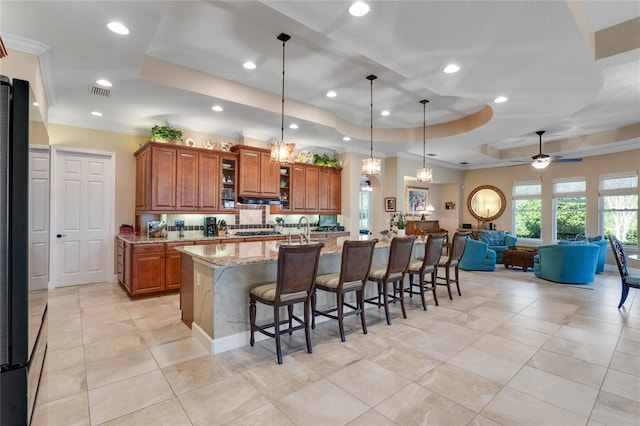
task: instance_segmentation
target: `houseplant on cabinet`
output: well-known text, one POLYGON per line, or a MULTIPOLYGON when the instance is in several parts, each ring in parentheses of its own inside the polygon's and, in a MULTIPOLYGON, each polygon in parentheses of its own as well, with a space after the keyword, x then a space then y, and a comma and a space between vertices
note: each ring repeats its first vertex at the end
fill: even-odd
POLYGON ((397 232, 398 236, 405 236, 406 220, 405 222, 404 214, 400 211, 397 215, 396 225, 397 229, 397 232))
POLYGON ((181 131, 177 129, 167 125, 163 126, 158 125, 154 125, 151 129, 151 140, 161 142, 169 142, 174 143, 181 140, 183 135, 181 131))

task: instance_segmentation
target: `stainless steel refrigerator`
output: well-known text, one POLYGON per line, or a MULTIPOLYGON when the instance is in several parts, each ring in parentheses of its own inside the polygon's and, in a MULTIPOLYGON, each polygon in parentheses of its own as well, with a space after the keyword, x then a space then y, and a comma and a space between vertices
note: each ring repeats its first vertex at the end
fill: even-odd
POLYGON ((29 425, 36 397, 46 350, 46 328, 42 328, 46 318, 46 302, 43 310, 29 313, 29 266, 28 261, 29 197, 28 193, 29 177, 29 112, 31 104, 29 82, 0 76, 0 425, 29 425), (30 316, 34 317, 31 324, 32 330, 30 335, 30 316))

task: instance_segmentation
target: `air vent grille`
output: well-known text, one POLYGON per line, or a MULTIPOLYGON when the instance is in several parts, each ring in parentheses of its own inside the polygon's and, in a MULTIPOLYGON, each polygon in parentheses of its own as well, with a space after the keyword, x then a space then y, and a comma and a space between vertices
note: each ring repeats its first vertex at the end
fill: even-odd
POLYGON ((111 96, 110 95, 110 90, 108 89, 102 88, 95 86, 90 86, 90 94, 98 96, 107 97, 111 96))

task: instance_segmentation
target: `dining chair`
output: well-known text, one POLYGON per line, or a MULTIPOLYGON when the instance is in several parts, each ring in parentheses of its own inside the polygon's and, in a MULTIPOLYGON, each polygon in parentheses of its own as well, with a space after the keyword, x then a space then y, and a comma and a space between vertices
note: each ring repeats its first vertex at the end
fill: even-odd
POLYGON ((252 288, 249 293, 250 303, 249 309, 250 319, 250 345, 254 346, 255 340, 253 332, 257 331, 275 339, 278 364, 282 364, 282 353, 280 339, 282 332, 292 334, 293 331, 304 329, 308 353, 312 353, 312 345, 310 336, 311 300, 317 272, 319 258, 323 243, 293 246, 285 245, 279 246, 277 266, 277 277, 275 283, 262 284, 252 288), (256 301, 273 307, 273 323, 262 325, 256 325, 256 301), (294 304, 303 303, 304 320, 293 314, 294 304), (280 307, 286 306, 288 311, 288 319, 280 321, 280 307), (288 324, 286 329, 279 328, 284 324, 288 324), (266 331, 273 326, 274 332, 266 331), (293 319, 298 324, 293 326, 293 319))
POLYGON ((367 303, 373 304, 379 307, 384 306, 387 324, 391 326, 391 318, 389 310, 389 302, 394 302, 399 301, 401 305, 403 317, 407 317, 404 304, 403 289, 403 283, 411 257, 413 245, 417 236, 410 236, 406 237, 394 237, 391 242, 388 263, 384 266, 371 268, 367 280, 378 284, 378 296, 371 297, 364 300, 367 303), (388 283, 393 283, 393 292, 389 293, 388 283))
POLYGON ((436 279, 435 283, 438 285, 446 285, 450 300, 452 300, 451 284, 455 282, 459 296, 461 296, 461 292, 459 282, 459 264, 464 252, 466 246, 466 242, 471 232, 458 231, 453 235, 449 256, 442 256, 436 268, 436 279), (445 276, 443 277, 438 276, 438 272, 439 268, 444 268, 445 272, 445 276), (451 279, 451 269, 453 268, 455 278, 451 279), (444 282, 438 282, 439 279, 444 282))
POLYGON ((626 257, 623 246, 619 240, 614 236, 610 234, 609 239, 610 243, 618 268, 621 279, 622 288, 621 291, 621 298, 618 307, 619 310, 626 301, 630 287, 636 288, 640 288, 640 275, 630 275, 628 274, 626 257))
POLYGON ((443 247, 445 243, 446 233, 439 234, 430 234, 425 245, 425 253, 423 258, 412 260, 409 264, 407 271, 409 275, 409 287, 405 290, 411 298, 413 294, 419 294, 421 297, 423 308, 426 312, 427 308, 425 297, 425 291, 432 291, 435 304, 438 305, 437 295, 435 291, 436 269, 442 255, 443 247), (414 284, 414 275, 418 275, 418 282, 414 284), (426 274, 430 274, 430 280, 425 279, 426 274), (413 289, 417 286, 417 290, 413 289))
POLYGON ((372 261, 375 246, 379 239, 361 241, 348 240, 343 243, 340 272, 336 273, 320 275, 316 277, 314 290, 312 298, 312 310, 313 314, 312 329, 315 329, 315 316, 323 316, 337 320, 342 342, 345 342, 344 317, 352 315, 360 315, 363 333, 367 334, 364 310, 364 291, 372 261), (322 310, 316 310, 317 294, 318 290, 336 294, 336 307, 322 310), (356 292, 356 306, 345 302, 345 295, 356 292), (345 313, 344 306, 352 309, 345 313))

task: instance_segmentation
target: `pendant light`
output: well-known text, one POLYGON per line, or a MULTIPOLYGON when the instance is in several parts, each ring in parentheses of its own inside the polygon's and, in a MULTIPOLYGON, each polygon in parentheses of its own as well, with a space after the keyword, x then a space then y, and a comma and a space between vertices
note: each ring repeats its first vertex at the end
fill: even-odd
POLYGON ((285 44, 291 37, 284 33, 277 36, 278 40, 282 41, 282 47, 283 51, 282 58, 282 87, 281 110, 281 138, 275 143, 271 143, 271 150, 270 161, 272 162, 293 164, 295 160, 294 152, 295 148, 295 143, 286 143, 284 140, 284 106, 285 100, 284 96, 285 78, 285 44))
POLYGON ((426 104, 430 102, 425 99, 420 101, 423 105, 423 161, 422 168, 417 170, 417 182, 422 183, 429 182, 433 182, 432 173, 432 169, 426 167, 426 104))
POLYGON ((361 174, 367 176, 376 176, 381 174, 381 159, 373 159, 373 81, 378 77, 374 75, 370 75, 366 77, 370 82, 371 90, 371 100, 370 107, 371 111, 370 132, 370 158, 362 160, 362 167, 361 174))

